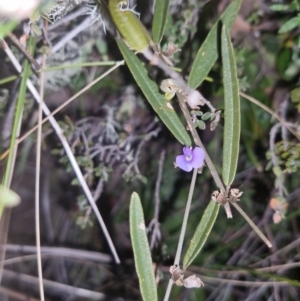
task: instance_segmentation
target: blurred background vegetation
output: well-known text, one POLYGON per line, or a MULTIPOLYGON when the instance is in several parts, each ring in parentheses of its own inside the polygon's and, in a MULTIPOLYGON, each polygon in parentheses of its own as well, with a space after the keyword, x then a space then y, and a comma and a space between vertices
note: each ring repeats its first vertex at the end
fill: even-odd
MULTIPOLYGON (((136 190, 141 197, 147 226, 159 223, 159 228, 149 227, 149 240, 155 234, 152 255, 157 278, 159 299, 163 298, 169 275, 169 267, 173 262, 191 178, 191 174, 175 169, 173 163, 182 148, 156 116, 144 98, 126 66, 121 66, 78 97, 55 116, 68 140, 101 212, 122 262, 120 266, 115 265, 101 230, 80 188, 59 140, 48 123, 43 126, 40 205, 43 275, 48 281, 45 285, 46 300, 140 300, 140 296, 129 234, 128 213, 130 194, 136 190), (159 220, 154 220, 155 191, 160 195, 159 220), (160 173, 162 178, 159 188, 155 187, 160 173), (158 164, 164 165, 161 172, 158 164)), ((300 185, 300 141, 277 122, 276 118, 246 98, 241 98, 242 121, 241 140, 238 170, 233 186, 244 192, 239 204, 274 244, 271 250, 266 247, 237 212, 233 210, 233 220, 228 220, 222 209, 204 248, 189 270, 199 276, 205 284, 204 288, 197 289, 173 288, 170 300, 298 300, 300 293, 299 223, 300 185)), ((274 111, 300 135, 300 5, 299 1, 244 0, 232 32, 241 91, 251 96, 274 111)), ((28 28, 28 19, 19 21, 12 34, 19 39, 32 32, 36 40, 34 58, 38 60, 42 53, 52 49, 46 60, 45 102, 52 111, 107 70, 109 66, 123 59, 109 30, 105 33, 101 15, 95 10, 92 1, 56 0, 44 12, 45 19, 31 19, 32 25, 28 28), (92 66, 85 67, 84 62, 94 62, 92 66), (39 28, 43 35, 36 35, 39 28)), ((12 187, 21 197, 21 204, 11 210, 8 230, 1 226, 6 251, 0 294, 2 300, 38 300, 37 268, 35 250, 34 201, 35 132, 19 145, 12 187)), ((162 44, 163 49, 171 41, 182 50, 174 55, 174 63, 184 77, 188 75, 197 51, 215 21, 230 1, 222 0, 201 1, 193 0, 171 0, 165 35, 162 44)), ((20 87, 20 77, 0 47, 0 74, 1 154, 8 148, 14 110, 20 87)), ((198 177, 185 242, 185 249, 216 187, 205 168, 203 174, 198 177)), ((201 92, 218 109, 223 110, 222 66, 218 61, 201 87, 201 92)), ((198 132, 217 170, 221 171, 222 119, 214 131, 210 131, 210 120, 205 121, 205 129, 198 132)), ((28 91, 25 99, 21 131, 21 136, 36 124, 38 106, 28 91)), ((141 21, 150 29, 152 18, 152 0, 136 1, 141 21)), ((25 57, 14 44, 10 35, 5 40, 22 65, 25 57)), ((161 72, 153 68, 150 75, 158 84, 165 77, 161 72)), ((38 77, 33 70, 30 78, 38 86, 38 77)), ((1 173, 5 171, 6 159, 1 157, 1 173)), ((4 210, 2 223, 8 219, 4 210)), ((176 100, 171 103, 177 109, 176 100)))

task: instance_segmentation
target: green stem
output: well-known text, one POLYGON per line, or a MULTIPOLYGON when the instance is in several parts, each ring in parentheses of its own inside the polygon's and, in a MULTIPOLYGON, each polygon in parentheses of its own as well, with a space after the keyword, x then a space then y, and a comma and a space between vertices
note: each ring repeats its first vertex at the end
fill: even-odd
MULTIPOLYGON (((185 96, 180 93, 176 93, 179 100, 180 107, 188 124, 191 133, 194 140, 195 144, 202 148, 205 152, 205 161, 215 182, 217 186, 221 192, 225 192, 225 189, 223 184, 216 170, 214 165, 204 147, 199 136, 193 123, 188 109, 185 100, 185 96)), ((232 214, 229 203, 226 203, 224 206, 227 216, 227 218, 232 218, 232 214)))
MULTIPOLYGON (((198 173, 198 169, 196 167, 193 171, 192 179, 191 183, 187 202, 186 206, 182 225, 178 244, 175 258, 174 263, 174 265, 178 265, 179 267, 179 263, 182 251, 183 243, 186 230, 189 213, 191 205, 192 198, 195 186, 196 178, 198 173)), ((170 279, 167 289, 165 294, 164 301, 168 301, 173 281, 170 279)))
POLYGON ((272 247, 272 244, 261 231, 253 222, 249 217, 238 204, 233 202, 234 203, 231 203, 239 212, 252 228, 260 238, 264 241, 266 245, 270 248, 272 247))
POLYGON ((185 210, 184 217, 181 230, 180 236, 178 244, 175 258, 174 263, 174 265, 179 265, 179 262, 182 250, 183 242, 186 230, 187 223, 190 209, 191 205, 192 198, 194 190, 196 179, 198 173, 198 169, 196 167, 193 171, 193 174, 189 192, 188 198, 185 210))

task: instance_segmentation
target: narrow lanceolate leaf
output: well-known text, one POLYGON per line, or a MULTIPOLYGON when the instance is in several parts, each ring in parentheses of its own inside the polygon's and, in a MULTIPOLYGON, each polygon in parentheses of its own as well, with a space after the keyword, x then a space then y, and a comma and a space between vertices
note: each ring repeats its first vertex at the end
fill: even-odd
POLYGON ((13 31, 13 30, 18 24, 18 22, 14 20, 11 20, 7 22, 3 22, 1 19, 0 24, 0 39, 5 38, 6 35, 13 31))
POLYGON ((152 34, 154 43, 159 44, 163 36, 166 23, 169 5, 169 0, 158 0, 155 2, 154 17, 153 15, 152 30, 152 34))
POLYGON ((207 207, 206 208, 204 213, 191 241, 188 249, 184 257, 183 264, 183 268, 186 269, 192 262, 199 253, 201 250, 207 238, 211 231, 214 224, 219 211, 219 207, 220 205, 215 201, 211 200, 207 207))
MULTIPOLYGON (((30 75, 30 63, 27 59, 24 64, 23 73, 20 86, 19 92, 16 109, 15 111, 14 118, 13 126, 10 139, 10 144, 8 157, 4 175, 2 183, 4 187, 10 187, 12 177, 13 177, 15 163, 17 150, 17 146, 16 141, 20 131, 20 128, 26 95, 27 87, 26 83, 30 75)), ((4 199, 0 199, 0 218, 1 218, 4 206, 8 206, 4 199)), ((33 51, 35 44, 35 40, 31 38, 28 42, 29 51, 33 51)), ((1 271, 0 273, 0 281, 1 279, 1 271)))
POLYGON ((231 28, 234 22, 239 11, 242 0, 233 0, 227 8, 211 29, 208 35, 198 51, 194 62, 192 66, 188 81, 188 85, 193 89, 196 89, 202 82, 208 74, 215 63, 218 57, 218 25, 221 19, 223 24, 225 24, 228 29, 232 29, 231 28))
POLYGON ((118 45, 127 64, 133 76, 147 99, 155 111, 163 122, 177 139, 177 140, 184 145, 191 146, 191 139, 190 137, 175 111, 167 106, 167 103, 164 97, 159 92, 157 84, 152 81, 149 77, 146 69, 142 64, 138 58, 133 53, 121 40, 117 40, 118 45))
POLYGON ((282 34, 285 33, 286 33, 292 30, 297 27, 299 27, 300 23, 300 14, 297 15, 299 16, 290 19, 285 23, 282 25, 278 33, 282 34))
POLYGON ((138 276, 140 287, 141 294, 144 301, 157 301, 157 290, 156 286, 155 279, 150 250, 147 237, 146 228, 144 220, 144 216, 142 207, 140 199, 137 193, 134 192, 131 197, 130 206, 130 233, 134 256, 136 271, 138 276))
POLYGON ((232 46, 230 34, 225 25, 222 26, 222 44, 221 48, 222 52, 223 72, 224 96, 224 115, 225 119, 224 128, 223 157, 222 175, 224 184, 228 187, 233 182, 236 172, 239 152, 240 130, 240 105, 239 90, 233 46, 232 46))

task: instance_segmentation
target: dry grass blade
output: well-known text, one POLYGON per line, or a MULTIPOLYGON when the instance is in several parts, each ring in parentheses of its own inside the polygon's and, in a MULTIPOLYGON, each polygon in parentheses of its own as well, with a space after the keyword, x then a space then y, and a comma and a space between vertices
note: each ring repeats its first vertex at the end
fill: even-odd
MULTIPOLYGON (((46 117, 42 120, 42 124, 43 124, 56 114, 59 112, 77 98, 89 89, 94 85, 100 81, 113 71, 118 68, 125 63, 122 59, 122 61, 116 62, 115 65, 105 72, 100 76, 87 85, 82 89, 66 101, 52 112, 47 115, 46 113, 46 117)), ((23 141, 38 128, 38 125, 34 126, 34 127, 21 137, 17 139, 16 144, 16 145, 22 142, 23 141)), ((2 154, 0 158, 3 159, 8 155, 9 150, 8 150, 2 154)))
MULTIPOLYGON (((76 298, 82 298, 91 300, 103 300, 105 296, 103 293, 96 292, 85 289, 72 286, 44 279, 43 283, 45 290, 53 292, 58 292, 62 295, 66 294, 66 295, 75 297, 76 298)), ((14 281, 17 279, 21 281, 30 287, 35 288, 38 286, 38 278, 29 275, 13 272, 8 270, 4 270, 3 275, 7 280, 14 281)))
POLYGON ((285 127, 300 141, 300 138, 296 131, 284 120, 275 112, 259 101, 243 92, 239 91, 240 96, 241 96, 255 104, 260 107, 267 112, 273 117, 275 118, 285 127))
MULTIPOLYGON (((44 102, 44 72, 41 72, 40 77, 40 99, 38 113, 38 128, 37 133, 36 156, 36 163, 35 186, 35 226, 36 236, 37 258, 38 273, 39 285, 39 289, 40 297, 41 301, 45 301, 44 293, 43 280, 42 265, 41 252, 40 229, 40 205, 39 207, 40 201, 40 179, 41 157, 41 150, 42 128, 42 106, 44 102)), ((42 63, 42 67, 44 68, 46 59, 46 55, 43 55, 42 63)))
MULTIPOLYGON (((107 241, 116 263, 119 264, 120 260, 108 231, 102 217, 94 200, 90 190, 84 178, 69 144, 61 128, 53 116, 50 116, 49 120, 54 130, 62 144, 80 184, 90 204, 103 231, 105 237, 107 241)), ((18 61, 12 52, 6 44, 5 51, 6 53, 11 60, 17 71, 21 72, 22 68, 18 61)), ((37 102, 40 103, 40 98, 39 94, 34 86, 30 80, 27 81, 27 86, 30 91, 37 102)), ((44 102, 42 106, 43 111, 46 116, 50 115, 50 111, 44 102)))

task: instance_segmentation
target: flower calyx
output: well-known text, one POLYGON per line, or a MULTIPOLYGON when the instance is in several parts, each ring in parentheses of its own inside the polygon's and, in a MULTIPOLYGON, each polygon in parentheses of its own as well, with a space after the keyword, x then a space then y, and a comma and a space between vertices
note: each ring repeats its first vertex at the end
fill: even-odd
POLYGON ((217 202, 222 205, 224 205, 228 202, 234 203, 241 200, 238 198, 244 193, 238 189, 234 188, 224 191, 214 191, 211 196, 211 199, 217 202))
POLYGON ((183 272, 178 265, 171 265, 170 268, 171 279, 172 279, 174 284, 178 286, 184 286, 187 288, 198 288, 205 285, 204 284, 200 278, 195 275, 192 275, 186 278, 184 278, 184 276, 183 272))

